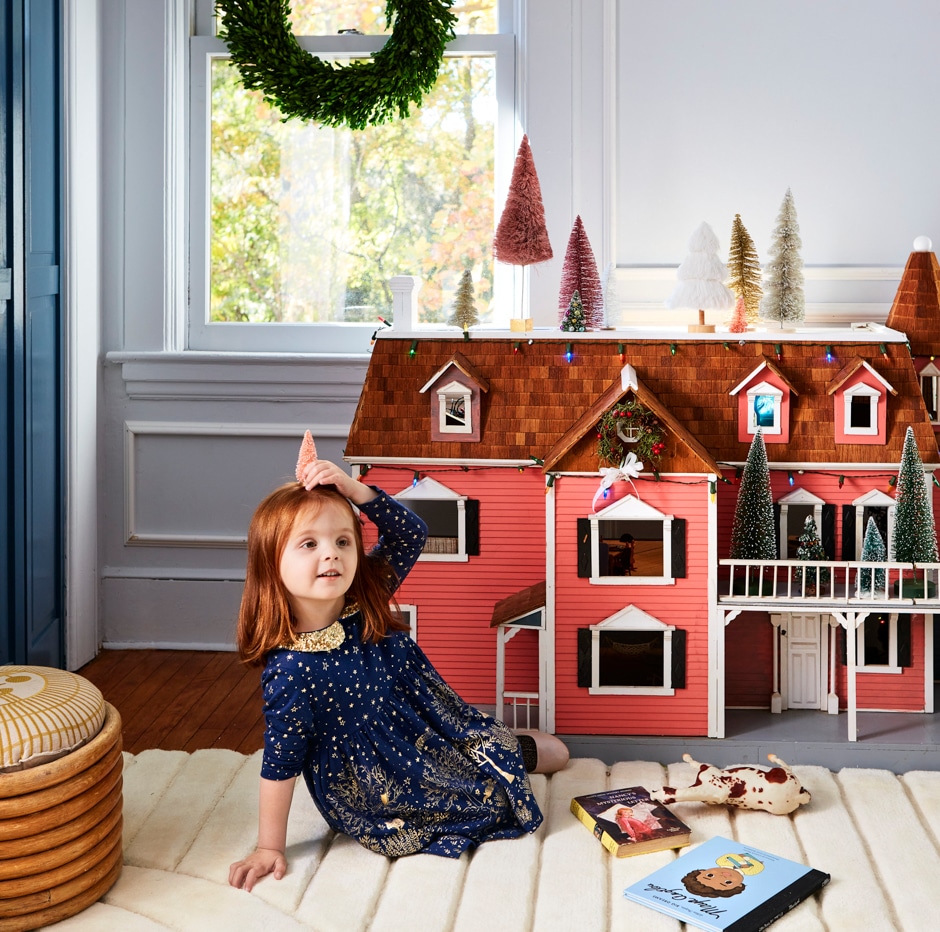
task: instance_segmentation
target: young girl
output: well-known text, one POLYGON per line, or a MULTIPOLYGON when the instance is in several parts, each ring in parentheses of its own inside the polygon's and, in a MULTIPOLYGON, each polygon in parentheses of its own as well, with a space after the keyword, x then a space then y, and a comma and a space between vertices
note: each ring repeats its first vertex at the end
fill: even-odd
POLYGON ((519 743, 508 727, 464 703, 440 677, 389 605, 389 599, 420 555, 426 535, 425 522, 383 492, 359 482, 331 462, 316 460, 298 469, 299 481, 278 488, 259 505, 249 529, 247 576, 238 622, 238 648, 244 661, 265 667, 262 678, 266 725, 259 805, 259 835, 256 851, 230 867, 229 884, 249 890, 269 872, 279 879, 286 873, 286 830, 295 777, 302 773, 316 805, 331 828, 350 835, 370 849, 393 857, 423 851, 454 858, 481 842, 533 832, 542 821, 523 763, 519 743), (380 535, 376 548, 367 556, 363 550, 360 522, 350 502, 377 525, 380 535))

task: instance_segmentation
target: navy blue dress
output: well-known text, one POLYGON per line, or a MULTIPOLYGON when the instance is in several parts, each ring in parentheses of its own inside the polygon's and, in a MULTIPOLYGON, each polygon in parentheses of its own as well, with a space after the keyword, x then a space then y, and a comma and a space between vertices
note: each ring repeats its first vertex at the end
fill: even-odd
MULTIPOLYGON (((393 632, 377 644, 361 642, 359 610, 353 604, 326 630, 298 635, 293 643, 270 652, 262 678, 266 725, 262 778, 284 780, 302 773, 315 803, 332 829, 352 836, 369 849, 392 857, 422 852, 454 857, 484 841, 516 837, 535 830, 543 820, 523 765, 518 741, 507 726, 463 702, 444 681, 408 633, 393 632)), ((426 529, 421 519, 382 492, 378 498, 360 507, 381 532, 376 551, 383 553, 402 580, 424 547, 426 529)))

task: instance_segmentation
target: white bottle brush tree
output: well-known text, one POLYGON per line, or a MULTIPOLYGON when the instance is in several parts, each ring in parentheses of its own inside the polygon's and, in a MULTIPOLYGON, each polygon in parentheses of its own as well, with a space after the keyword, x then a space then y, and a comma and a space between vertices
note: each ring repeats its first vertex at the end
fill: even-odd
MULTIPOLYGON (((704 310, 729 310, 735 305, 735 295, 723 284, 727 274, 727 268, 718 255, 719 240, 707 222, 702 222, 688 242, 688 254, 677 270, 677 284, 665 301, 666 307, 674 309, 683 308, 704 310)), ((704 314, 700 314, 700 323, 704 314)))
POLYGON ((782 329, 786 324, 804 321, 805 309, 803 263, 800 250, 802 245, 794 202, 789 187, 780 208, 765 270, 765 281, 764 294, 760 307, 760 317, 765 320, 779 322, 782 329))

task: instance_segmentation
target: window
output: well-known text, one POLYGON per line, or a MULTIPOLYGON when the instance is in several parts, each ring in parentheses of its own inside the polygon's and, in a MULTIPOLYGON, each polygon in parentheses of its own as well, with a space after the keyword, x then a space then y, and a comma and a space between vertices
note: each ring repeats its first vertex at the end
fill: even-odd
POLYGON ((630 605, 596 625, 578 630, 578 686, 587 687, 591 695, 674 695, 676 688, 685 688, 686 631, 665 624, 634 606, 630 605))
POLYGON ((859 384, 843 392, 844 406, 844 434, 873 435, 878 433, 878 404, 881 394, 877 389, 865 384, 859 384))
POLYGON ((578 519, 578 576, 590 579, 592 584, 611 585, 665 585, 674 583, 676 578, 685 576, 685 545, 686 521, 662 513, 633 496, 628 496, 591 517, 578 519))
POLYGON ((753 434, 759 429, 765 434, 779 434, 781 430, 781 404, 783 392, 767 383, 763 382, 747 391, 749 416, 748 421, 748 433, 753 434))
MULTIPOLYGON (((834 544, 834 506, 827 506, 822 499, 800 487, 777 500, 776 506, 779 511, 779 552, 782 559, 795 559, 800 537, 803 532, 807 517, 812 517, 824 547, 828 542, 827 538, 832 538, 834 544)), ((830 558, 834 558, 834 554, 827 548, 830 558)))
POLYGON ((921 390, 931 423, 936 425, 940 423, 940 398, 938 398, 938 378, 940 378, 940 371, 933 362, 929 362, 920 372, 920 378, 921 390))
MULTIPOLYGON (((221 41, 214 36, 211 0, 196 0, 199 35, 191 39, 190 349, 366 352, 378 317, 393 318, 392 277, 412 274, 424 283, 418 298, 420 321, 444 322, 464 268, 472 271, 476 305, 483 323, 498 323, 502 308, 511 306, 512 269, 497 267, 490 254, 498 192, 506 190, 514 153, 514 48, 512 3, 487 0, 464 9, 436 86, 408 118, 357 132, 282 119, 256 92, 245 91, 221 41), (507 299, 496 304, 496 292, 507 287, 507 299)), ((339 64, 380 49, 387 37, 383 4, 353 0, 324 6, 309 0, 293 0, 292 25, 306 51, 339 64), (359 29, 363 35, 337 35, 338 29, 359 29)))
POLYGON ((426 477, 394 496, 423 519, 428 527, 428 537, 419 560, 441 562, 466 562, 470 556, 479 554, 479 502, 460 495, 430 477, 426 477))
POLYGON ((431 400, 431 439, 435 441, 451 441, 474 442, 481 440, 481 396, 489 390, 489 383, 475 367, 459 353, 455 353, 447 363, 437 371, 421 389, 419 393, 428 393, 431 400))
POLYGON ((904 667, 911 665, 911 634, 910 615, 890 613, 871 613, 857 629, 857 669, 859 673, 901 673, 904 667))
POLYGON ((895 500, 880 490, 872 490, 842 508, 842 535, 843 541, 842 560, 860 560, 869 519, 873 518, 885 545, 886 552, 890 554, 893 540, 895 513, 895 500))
POLYGON ((398 608, 404 621, 409 625, 409 635, 413 640, 417 641, 417 606, 412 604, 398 603, 398 608))

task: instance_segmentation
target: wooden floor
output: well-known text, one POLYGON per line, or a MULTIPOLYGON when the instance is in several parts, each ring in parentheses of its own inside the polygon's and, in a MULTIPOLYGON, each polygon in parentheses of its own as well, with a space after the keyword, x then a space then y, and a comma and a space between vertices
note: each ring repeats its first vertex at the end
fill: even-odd
POLYGON ((179 651, 173 650, 102 650, 95 659, 77 672, 95 684, 122 716, 124 750, 134 754, 150 748, 190 751, 209 748, 222 748, 250 754, 263 746, 263 729, 260 670, 243 666, 234 652, 179 651))

